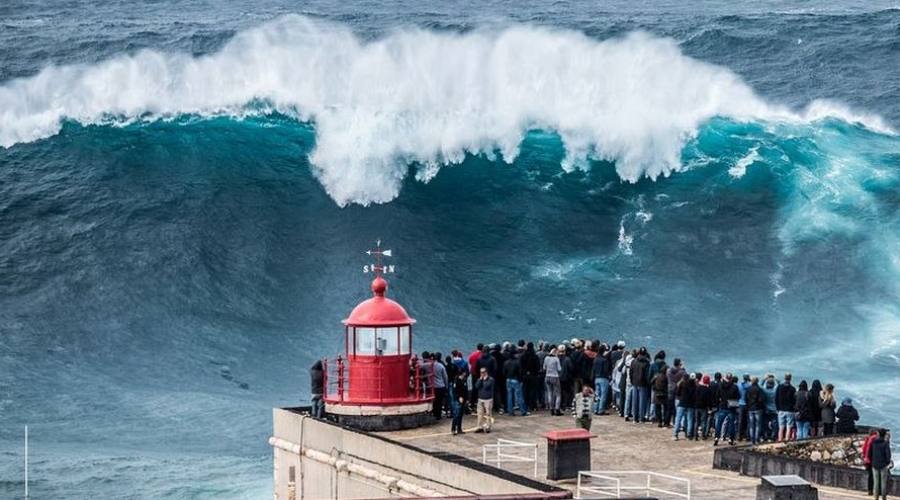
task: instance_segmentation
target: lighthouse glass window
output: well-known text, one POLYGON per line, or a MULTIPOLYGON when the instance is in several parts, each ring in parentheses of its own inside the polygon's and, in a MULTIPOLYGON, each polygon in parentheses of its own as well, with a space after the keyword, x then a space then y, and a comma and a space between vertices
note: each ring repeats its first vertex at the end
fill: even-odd
POLYGON ((398 341, 404 341, 398 337, 398 327, 375 328, 359 327, 355 329, 355 354, 360 355, 396 355, 399 351, 398 341))

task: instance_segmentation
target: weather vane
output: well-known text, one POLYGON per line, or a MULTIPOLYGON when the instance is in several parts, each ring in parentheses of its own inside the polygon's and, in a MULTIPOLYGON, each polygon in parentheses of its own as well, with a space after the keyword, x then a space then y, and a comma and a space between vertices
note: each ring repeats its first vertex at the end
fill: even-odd
POLYGON ((376 259, 376 263, 372 264, 367 264, 363 266, 363 272, 368 273, 372 272, 379 276, 383 274, 394 273, 394 265, 385 265, 382 261, 382 257, 392 257, 392 250, 388 249, 381 250, 381 240, 377 239, 375 249, 365 251, 366 255, 370 256, 374 255, 376 259))

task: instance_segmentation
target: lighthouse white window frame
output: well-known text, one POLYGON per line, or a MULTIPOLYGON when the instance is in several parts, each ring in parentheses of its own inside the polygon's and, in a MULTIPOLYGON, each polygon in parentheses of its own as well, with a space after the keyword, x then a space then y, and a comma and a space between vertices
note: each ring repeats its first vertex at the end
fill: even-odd
POLYGON ((411 350, 411 330, 409 324, 400 326, 378 327, 348 327, 346 332, 348 340, 347 344, 353 355, 376 356, 387 356, 409 354, 411 350))

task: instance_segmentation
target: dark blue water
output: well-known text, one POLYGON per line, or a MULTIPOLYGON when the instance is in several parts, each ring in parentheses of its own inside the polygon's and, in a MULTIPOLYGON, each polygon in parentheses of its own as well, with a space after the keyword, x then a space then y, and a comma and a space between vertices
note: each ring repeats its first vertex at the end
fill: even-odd
POLYGON ((271 494, 270 407, 304 402, 310 362, 340 349, 340 320, 368 293, 362 252, 380 237, 396 254, 391 293, 420 321, 415 342, 420 349, 469 349, 477 340, 597 338, 660 346, 685 358, 689 368, 759 372, 793 370, 797 377, 834 382, 840 397, 853 396, 867 424, 900 425, 900 137, 900 12, 889 3, 843 2, 827 8, 800 1, 734 6, 727 3, 466 2, 453 4, 292 2, 11 2, 0 9, 0 497, 22 494, 22 432, 31 428, 33 497, 174 498, 264 498, 271 494))

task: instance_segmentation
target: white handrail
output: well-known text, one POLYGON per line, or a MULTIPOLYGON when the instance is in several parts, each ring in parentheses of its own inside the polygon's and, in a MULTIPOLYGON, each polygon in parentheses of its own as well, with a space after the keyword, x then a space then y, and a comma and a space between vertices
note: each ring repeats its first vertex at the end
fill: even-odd
POLYGON ((680 477, 648 471, 579 471, 576 498, 582 498, 582 492, 620 498, 623 490, 644 490, 649 497, 652 492, 660 493, 690 500, 691 496, 691 481, 680 477), (673 491, 659 487, 653 487, 652 478, 658 478, 682 483, 686 488, 686 493, 673 491), (622 486, 619 478, 613 477, 619 475, 646 475, 646 484, 642 486, 622 486), (582 482, 582 477, 587 478, 606 480, 615 483, 615 494, 610 486, 596 486, 590 483, 586 485, 582 482))
POLYGON ((484 444, 482 447, 482 462, 488 464, 488 450, 494 450, 494 457, 490 460, 496 463, 496 467, 500 468, 501 463, 506 462, 533 462, 534 466, 533 471, 534 477, 538 477, 538 453, 537 449, 538 445, 535 443, 526 443, 503 439, 498 438, 496 444, 484 444), (533 450, 533 457, 527 457, 519 455, 514 455, 502 452, 505 449, 509 450, 522 449, 527 448, 533 450))

